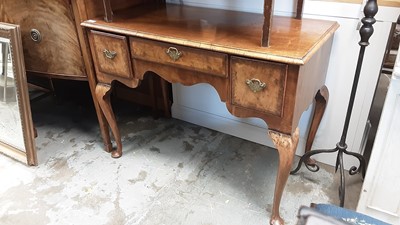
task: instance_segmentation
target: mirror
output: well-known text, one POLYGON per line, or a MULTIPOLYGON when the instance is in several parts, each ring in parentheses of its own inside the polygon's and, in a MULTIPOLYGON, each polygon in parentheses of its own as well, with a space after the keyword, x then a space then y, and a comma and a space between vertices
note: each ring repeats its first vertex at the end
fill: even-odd
POLYGON ((0 112, 0 152, 17 160, 32 165, 37 165, 37 159, 34 141, 34 130, 31 113, 26 75, 23 56, 21 36, 20 29, 18 25, 4 23, 0 23, 0 112))

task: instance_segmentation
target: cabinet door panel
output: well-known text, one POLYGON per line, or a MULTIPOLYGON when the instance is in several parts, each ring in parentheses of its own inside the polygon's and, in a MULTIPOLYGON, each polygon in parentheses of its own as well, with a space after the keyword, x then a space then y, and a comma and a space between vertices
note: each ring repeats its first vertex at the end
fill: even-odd
POLYGON ((364 213, 391 224, 400 224, 400 195, 398 194, 400 187, 400 177, 399 173, 400 167, 399 161, 400 155, 400 141, 399 137, 400 129, 400 58, 398 55, 395 71, 392 76, 391 83, 389 87, 383 108, 374 144, 362 190, 358 204, 357 211, 364 213))
POLYGON ((1 0, 2 2, 0 9, 0 20, 8 23, 19 24, 21 28, 26 68, 29 71, 71 77, 85 77, 83 61, 72 11, 69 0, 26 0, 22 1, 8 0, 1 0), (36 42, 31 39, 31 29, 35 29, 40 32, 41 40, 36 42))

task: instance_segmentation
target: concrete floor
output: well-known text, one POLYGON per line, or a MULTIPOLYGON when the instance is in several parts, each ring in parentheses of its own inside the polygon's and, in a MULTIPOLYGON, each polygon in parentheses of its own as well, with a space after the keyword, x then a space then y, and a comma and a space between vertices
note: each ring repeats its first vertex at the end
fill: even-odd
MULTIPOLYGON (((56 104, 50 97, 32 104, 33 117, 38 133, 36 144, 38 152, 39 167, 28 167, 0 154, 0 224, 5 225, 34 224, 119 225, 123 224, 158 225, 247 225, 268 224, 271 208, 277 165, 277 152, 273 149, 178 120, 161 118, 154 121, 149 112, 137 107, 115 107, 123 141, 124 155, 119 159, 114 159, 104 151, 95 114, 89 103, 74 101, 62 101, 56 104)), ((319 203, 338 203, 337 190, 337 178, 332 167, 324 165, 318 173, 312 173, 303 168, 298 175, 290 176, 282 199, 281 214, 288 224, 295 224, 297 211, 301 205, 308 205, 312 202, 319 203)), ((362 181, 359 175, 349 177, 347 183, 346 208, 354 209, 357 203, 362 181)))

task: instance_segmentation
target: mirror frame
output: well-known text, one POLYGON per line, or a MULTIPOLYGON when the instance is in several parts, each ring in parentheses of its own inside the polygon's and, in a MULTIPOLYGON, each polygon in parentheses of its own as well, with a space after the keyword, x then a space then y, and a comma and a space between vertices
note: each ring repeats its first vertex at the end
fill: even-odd
POLYGON ((27 80, 25 67, 23 53, 21 33, 19 25, 4 23, 0 22, 0 37, 5 38, 10 40, 11 52, 10 50, 13 69, 16 89, 18 105, 20 113, 25 149, 20 149, 3 142, 0 139, 0 152, 13 158, 19 161, 24 162, 31 166, 38 164, 37 159, 37 154, 36 154, 34 129, 31 112, 27 80))

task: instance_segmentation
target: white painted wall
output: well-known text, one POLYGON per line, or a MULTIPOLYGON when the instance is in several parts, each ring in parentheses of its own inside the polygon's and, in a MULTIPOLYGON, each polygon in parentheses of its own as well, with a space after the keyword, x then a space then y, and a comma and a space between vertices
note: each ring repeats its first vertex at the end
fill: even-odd
MULTIPOLYGON (((313 149, 328 148, 333 148, 339 140, 341 135, 359 51, 358 42, 360 38, 356 29, 359 22, 359 18, 363 16, 361 5, 342 3, 311 1, 305 0, 304 17, 332 20, 338 21, 341 26, 335 35, 328 71, 326 83, 330 91, 330 99, 324 116, 314 142, 313 149)), ((207 84, 200 84, 190 87, 174 84, 173 89, 174 103, 172 107, 172 113, 173 117, 262 144, 273 147, 272 143, 267 136, 267 127, 264 122, 258 119, 240 119, 229 114, 224 103, 221 103, 215 90, 207 84)), ((391 21, 395 21, 400 12, 396 9, 381 7, 379 14, 375 17, 379 20, 374 26, 375 32, 370 41, 371 45, 367 48, 352 118, 347 138, 348 150, 356 152, 360 151, 362 138, 380 69, 388 36, 390 31, 391 21)), ((197 6, 211 7, 262 13, 263 0, 181 0, 185 4, 197 6)), ((304 150, 306 134, 308 129, 311 112, 311 107, 302 116, 299 124, 300 130, 300 140, 296 154, 301 155, 304 150)), ((295 4, 293 0, 275 1, 275 14, 291 16, 295 10, 295 4)), ((332 165, 335 160, 335 155, 331 154, 317 155, 316 159, 332 165)), ((352 157, 344 161, 347 167, 357 163, 352 157)), ((180 0, 169 0, 179 4, 180 0)))
MULTIPOLYGON (((304 13, 306 17, 333 20, 338 21, 341 27, 336 33, 329 64, 326 83, 330 91, 330 100, 324 117, 314 142, 313 149, 322 148, 328 148, 335 145, 339 140, 342 132, 345 117, 359 51, 359 47, 358 43, 360 38, 357 28, 360 20, 364 15, 362 12, 363 6, 354 4, 313 1, 306 1, 304 13)), ((381 67, 382 62, 392 22, 396 20, 400 10, 386 7, 380 7, 379 12, 376 16, 377 21, 374 25, 374 33, 370 40, 370 45, 367 47, 364 60, 349 128, 347 138, 348 150, 361 153, 362 139, 381 67)), ((332 165, 336 159, 333 155, 320 156, 316 159, 332 165)), ((347 168, 353 165, 358 165, 357 160, 353 157, 348 157, 344 164, 347 168)))

